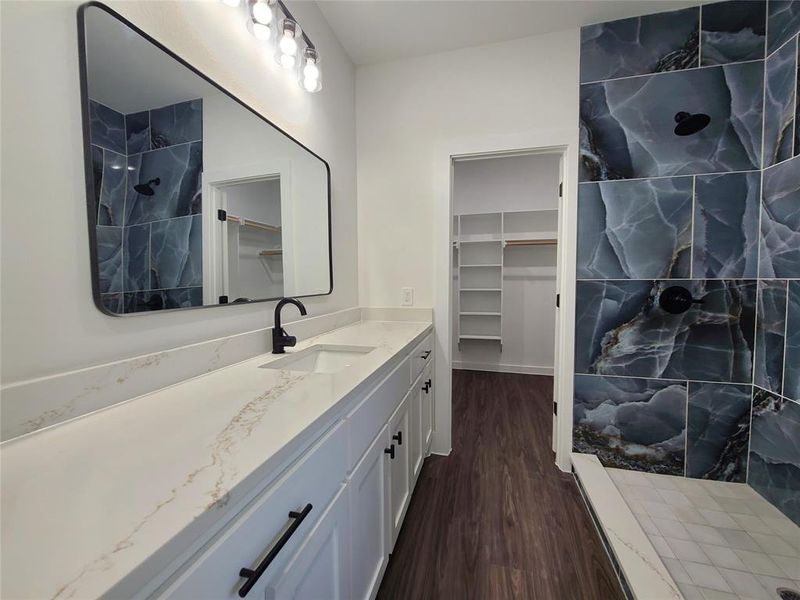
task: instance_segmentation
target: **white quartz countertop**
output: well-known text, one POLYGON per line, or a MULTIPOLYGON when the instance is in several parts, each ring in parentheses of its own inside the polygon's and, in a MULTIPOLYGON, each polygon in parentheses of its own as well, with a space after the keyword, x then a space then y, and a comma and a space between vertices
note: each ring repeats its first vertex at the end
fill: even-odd
POLYGON ((401 351, 407 351, 431 329, 431 323, 366 321, 317 336, 296 345, 295 352, 315 344, 336 344, 376 346, 353 365, 337 373, 307 373, 258 368, 276 357, 268 353, 57 426, 0 445, 2 466, 1 515, 2 539, 2 585, 0 595, 4 598, 96 598, 128 580, 147 581, 229 513, 232 505, 246 497, 258 484, 298 450, 296 441, 331 419, 336 408, 373 384, 374 375, 401 351))

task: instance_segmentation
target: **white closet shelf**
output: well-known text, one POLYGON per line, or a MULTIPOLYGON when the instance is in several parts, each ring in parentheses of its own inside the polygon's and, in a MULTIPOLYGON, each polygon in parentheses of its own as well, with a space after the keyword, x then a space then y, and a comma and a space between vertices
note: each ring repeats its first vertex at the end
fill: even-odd
POLYGON ((501 288, 461 288, 460 291, 463 292, 501 292, 501 288))
POLYGON ((504 241, 538 240, 546 240, 557 239, 558 235, 556 231, 535 231, 537 232, 532 232, 510 233, 504 234, 504 241))
POLYGON ((458 313, 462 316, 495 316, 500 317, 502 313, 498 312, 493 312, 471 311, 466 311, 458 313))
POLYGON ((463 268, 475 268, 494 267, 498 267, 496 268, 502 267, 502 264, 496 263, 492 263, 490 264, 461 264, 460 267, 463 268))
POLYGON ((459 338, 461 340, 482 340, 501 341, 501 337, 493 335, 476 335, 466 334, 464 335, 460 335, 459 338))
POLYGON ((459 236, 458 241, 461 243, 473 243, 500 242, 502 241, 502 237, 500 233, 490 233, 486 234, 463 234, 459 236))

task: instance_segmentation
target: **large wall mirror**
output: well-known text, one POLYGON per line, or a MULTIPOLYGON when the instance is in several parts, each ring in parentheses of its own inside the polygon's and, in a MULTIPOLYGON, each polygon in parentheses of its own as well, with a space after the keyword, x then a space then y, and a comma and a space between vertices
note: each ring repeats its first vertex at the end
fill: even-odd
POLYGON ((103 311, 117 315, 327 294, 333 286, 330 240, 330 175, 327 163, 103 4, 91 2, 79 9, 79 28, 89 226, 95 304, 103 311))

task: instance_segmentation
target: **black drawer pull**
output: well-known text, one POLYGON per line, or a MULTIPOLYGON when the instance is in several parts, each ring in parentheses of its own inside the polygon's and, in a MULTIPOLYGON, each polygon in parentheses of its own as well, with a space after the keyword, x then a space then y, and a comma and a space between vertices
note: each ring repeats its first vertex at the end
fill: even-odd
POLYGON ((432 387, 432 379, 428 379, 425 384, 428 387, 432 387))
POLYGON ((392 461, 395 457, 395 448, 394 444, 391 444, 389 448, 384 448, 384 453, 389 454, 392 461))
POLYGON ((428 379, 424 384, 422 388, 425 393, 427 394, 432 386, 432 380, 428 379))
POLYGON ((244 585, 239 589, 238 593, 239 597, 245 597, 270 565, 313 508, 310 503, 305 506, 301 512, 291 511, 287 514, 293 521, 255 570, 244 568, 240 569, 239 576, 247 579, 244 585))
POLYGON ((430 350, 426 350, 421 357, 423 360, 427 360, 431 353, 431 351, 430 350))
POLYGON ((398 431, 398 433, 392 437, 392 439, 397 441, 400 446, 402 445, 402 431, 398 431))

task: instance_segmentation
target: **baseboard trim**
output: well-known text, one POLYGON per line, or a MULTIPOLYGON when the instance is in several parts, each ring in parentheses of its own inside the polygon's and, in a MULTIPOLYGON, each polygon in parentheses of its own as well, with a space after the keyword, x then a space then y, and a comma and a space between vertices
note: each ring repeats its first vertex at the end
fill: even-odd
POLYGON ((472 370, 507 373, 526 374, 554 376, 554 367, 501 364, 453 361, 452 368, 458 370, 472 370))

